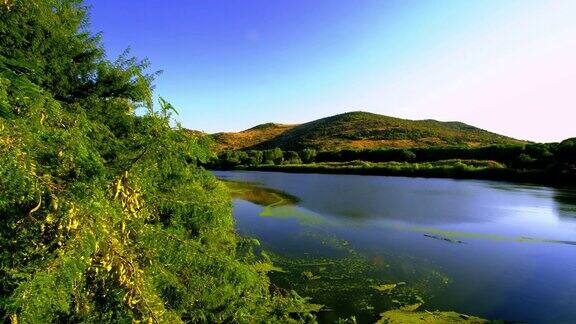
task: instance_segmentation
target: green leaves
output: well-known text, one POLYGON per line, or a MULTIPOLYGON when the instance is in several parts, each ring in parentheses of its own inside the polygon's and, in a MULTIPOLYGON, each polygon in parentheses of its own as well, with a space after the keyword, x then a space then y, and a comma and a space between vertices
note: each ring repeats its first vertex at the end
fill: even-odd
POLYGON ((158 112, 152 109, 152 81, 155 74, 147 74, 148 62, 129 57, 126 51, 115 63, 105 60, 99 38, 85 34, 86 12, 81 0, 16 0, 0 4, 0 317, 26 323, 61 322, 121 322, 240 321, 292 321, 308 311, 305 299, 270 294, 268 277, 258 269, 271 266, 268 261, 237 253, 229 193, 225 187, 199 165, 213 158, 208 137, 170 125, 177 109, 160 97, 158 112), (147 108, 147 113, 135 114, 136 109, 147 108))
POLYGON ((178 115, 178 113, 176 109, 168 102, 163 98, 161 97, 160 96, 159 101, 161 112, 161 116, 168 117, 170 116, 168 115, 172 112, 178 115))

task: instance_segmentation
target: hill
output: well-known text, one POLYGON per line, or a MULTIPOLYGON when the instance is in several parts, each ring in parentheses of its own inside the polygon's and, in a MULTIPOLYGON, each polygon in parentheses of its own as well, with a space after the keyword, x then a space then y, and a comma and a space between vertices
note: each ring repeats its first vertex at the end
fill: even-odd
POLYGON ((290 125, 271 123, 265 123, 240 132, 224 132, 213 134, 211 136, 216 144, 215 150, 219 152, 228 149, 237 150, 255 146, 269 140, 271 140, 297 126, 298 125, 290 125))
POLYGON ((444 122, 433 120, 410 120, 391 117, 372 113, 357 111, 337 115, 320 119, 299 125, 265 124, 237 133, 219 133, 211 135, 217 143, 217 151, 228 149, 236 150, 241 149, 267 149, 277 147, 287 150, 299 150, 305 148, 314 148, 318 150, 362 149, 367 148, 399 148, 462 145, 472 147, 495 144, 516 144, 525 142, 494 133, 459 122, 444 122))

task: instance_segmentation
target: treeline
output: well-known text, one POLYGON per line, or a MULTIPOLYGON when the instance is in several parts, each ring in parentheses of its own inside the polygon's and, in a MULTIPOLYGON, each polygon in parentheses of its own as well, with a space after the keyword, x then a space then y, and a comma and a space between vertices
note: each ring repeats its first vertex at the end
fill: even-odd
POLYGON ((576 137, 559 143, 512 145, 495 145, 473 148, 460 146, 401 149, 377 149, 326 151, 317 152, 313 149, 305 149, 301 151, 283 151, 278 148, 260 151, 256 150, 242 151, 225 151, 219 154, 217 159, 211 161, 211 167, 230 168, 240 166, 278 165, 290 165, 331 162, 344 162, 361 161, 378 163, 383 162, 401 162, 418 163, 448 160, 462 160, 493 161, 512 169, 545 169, 549 168, 572 169, 576 163, 576 137))
POLYGON ((574 164, 576 160, 576 137, 559 143, 550 143, 542 144, 538 143, 521 145, 495 145, 473 148, 460 146, 401 149, 387 149, 345 150, 334 152, 329 151, 319 152, 316 157, 316 162, 347 162, 357 160, 373 162, 429 162, 454 159, 471 160, 487 160, 499 162, 510 168, 526 168, 539 169, 548 167, 555 164, 574 164))
POLYGON ((263 150, 233 151, 231 150, 225 151, 219 154, 216 158, 211 160, 209 164, 210 167, 226 168, 231 168, 239 166, 279 165, 294 164, 308 164, 314 162, 317 154, 316 150, 312 149, 305 149, 301 151, 283 151, 279 148, 273 148, 275 149, 263 150))

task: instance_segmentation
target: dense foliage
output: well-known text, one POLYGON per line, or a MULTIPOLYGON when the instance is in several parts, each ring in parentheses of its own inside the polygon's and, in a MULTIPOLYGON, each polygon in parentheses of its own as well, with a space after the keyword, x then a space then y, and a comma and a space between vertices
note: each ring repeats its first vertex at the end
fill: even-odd
POLYGON ((288 151, 284 152, 279 148, 261 151, 251 150, 246 152, 240 151, 225 151, 219 154, 218 158, 230 165, 275 164, 283 164, 278 160, 274 163, 274 157, 288 155, 293 158, 295 153, 304 163, 321 162, 348 162, 358 160, 372 162, 429 162, 453 159, 482 160, 490 160, 502 163, 509 167, 518 168, 545 168, 559 163, 563 168, 572 168, 576 162, 576 139, 569 139, 560 143, 509 145, 494 145, 471 148, 462 146, 444 146, 424 148, 412 148, 408 149, 392 148, 354 150, 324 151, 317 152, 313 149, 305 149, 299 152, 288 151), (246 154, 250 156, 263 154, 270 157, 264 159, 258 163, 250 163, 241 157, 246 154))
POLYGON ((307 311, 315 308, 296 294, 272 290, 266 272, 273 268, 265 257, 255 256, 234 232, 229 193, 223 185, 198 165, 212 157, 205 139, 170 125, 173 106, 161 99, 157 111, 152 106, 152 76, 146 73, 147 63, 124 55, 115 62, 107 61, 98 38, 86 32, 86 9, 80 0, 6 0, 0 4, 0 318, 13 323, 78 322, 270 322, 302 321, 311 318, 307 311))
POLYGON ((227 168, 231 168, 243 165, 246 166, 271 165, 294 164, 311 163, 315 160, 316 152, 314 149, 306 149, 300 152, 292 151, 283 151, 279 148, 275 148, 273 149, 265 150, 261 151, 257 150, 241 151, 233 151, 229 150, 222 152, 216 157, 209 160, 208 165, 212 167, 227 168))
POLYGON ((495 145, 471 148, 463 146, 454 146, 402 149, 396 148, 330 151, 317 152, 313 149, 304 149, 298 153, 291 151, 283 152, 279 149, 259 151, 252 150, 247 153, 242 151, 225 151, 218 155, 218 159, 210 159, 208 166, 215 168, 257 168, 261 170, 276 170, 296 172, 317 172, 428 176, 481 178, 558 183, 571 183, 576 177, 576 139, 569 139, 559 143, 537 144, 495 145), (259 160, 238 158, 238 156, 261 154, 265 156, 272 153, 285 157, 281 160, 275 161, 268 159, 259 160))
POLYGON ((473 148, 458 146, 402 149, 386 149, 327 151, 321 152, 316 156, 316 161, 323 162, 344 162, 356 160, 375 162, 386 162, 390 161, 407 162, 427 162, 451 159, 462 159, 491 160, 500 162, 511 168, 521 168, 536 169, 549 167, 559 163, 564 167, 569 167, 576 162, 576 152, 568 145, 574 140, 566 140, 561 143, 510 145, 496 145, 477 147, 473 148))

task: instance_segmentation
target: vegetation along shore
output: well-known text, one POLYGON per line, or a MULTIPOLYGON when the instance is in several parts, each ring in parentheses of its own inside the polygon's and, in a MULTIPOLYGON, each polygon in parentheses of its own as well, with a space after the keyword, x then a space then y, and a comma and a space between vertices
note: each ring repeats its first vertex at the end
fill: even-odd
POLYGON ((325 151, 318 152, 314 149, 306 149, 299 151, 283 151, 278 148, 266 150, 226 151, 221 152, 216 159, 211 159, 207 165, 211 169, 228 170, 246 170, 306 173, 358 174, 369 175, 404 176, 495 180, 560 185, 576 185, 576 139, 569 139, 560 143, 495 145, 471 148, 459 146, 445 147, 423 147, 407 149, 394 148, 390 149, 376 149, 325 151))

